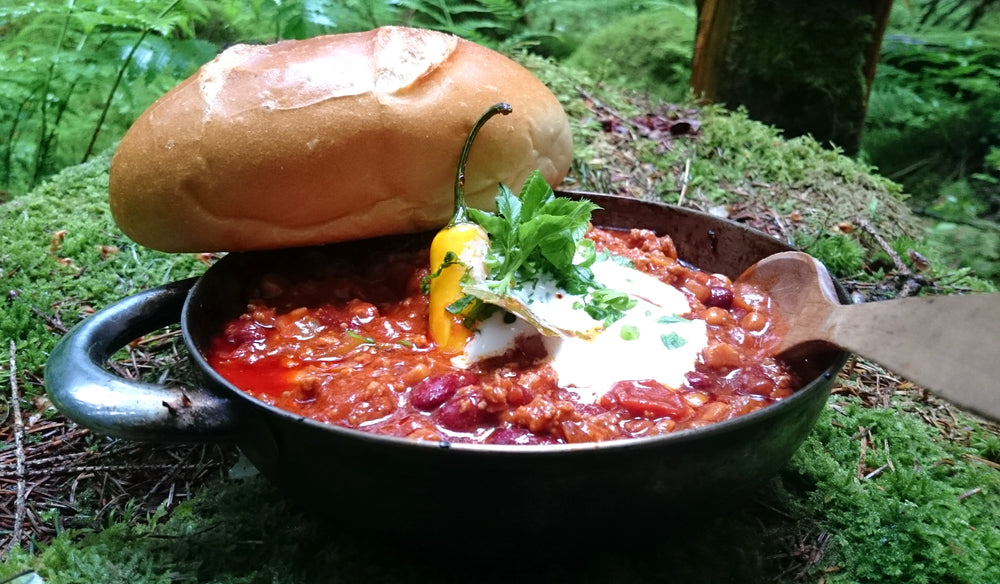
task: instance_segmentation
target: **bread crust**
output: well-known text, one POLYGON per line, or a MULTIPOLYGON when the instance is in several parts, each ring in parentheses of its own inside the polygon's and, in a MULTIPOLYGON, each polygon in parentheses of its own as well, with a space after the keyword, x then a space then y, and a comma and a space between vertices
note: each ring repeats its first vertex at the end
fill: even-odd
POLYGON ((533 169, 539 169, 551 185, 561 182, 572 160, 571 128, 558 99, 530 72, 504 55, 458 37, 421 29, 386 27, 366 32, 325 36, 262 46, 238 45, 225 51, 151 105, 128 130, 111 161, 110 203, 113 216, 126 235, 144 246, 165 251, 236 251, 311 245, 436 228, 445 224, 451 215, 453 184, 459 154, 471 125, 492 104, 504 100, 513 106, 513 114, 495 117, 482 130, 471 152, 467 168, 466 197, 471 206, 491 208, 499 182, 517 190, 533 169))

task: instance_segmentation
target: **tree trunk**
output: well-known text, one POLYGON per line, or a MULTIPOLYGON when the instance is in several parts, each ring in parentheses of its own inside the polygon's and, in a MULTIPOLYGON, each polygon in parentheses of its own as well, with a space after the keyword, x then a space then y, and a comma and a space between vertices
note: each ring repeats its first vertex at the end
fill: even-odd
POLYGON ((822 143, 836 145, 849 154, 855 154, 858 149, 870 91, 892 0, 846 0, 839 2, 802 2, 798 0, 697 0, 698 24, 692 68, 692 88, 700 98, 733 107, 745 107, 753 118, 782 128, 787 136, 811 135, 822 143))
POLYGON ((691 84, 695 94, 712 99, 719 93, 718 82, 725 75, 726 51, 733 18, 740 0, 697 0, 698 21, 693 58, 691 84))

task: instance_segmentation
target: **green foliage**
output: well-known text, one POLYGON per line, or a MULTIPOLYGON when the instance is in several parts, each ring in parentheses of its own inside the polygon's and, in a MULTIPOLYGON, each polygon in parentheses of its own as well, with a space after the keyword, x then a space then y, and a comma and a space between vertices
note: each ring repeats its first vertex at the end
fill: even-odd
POLYGON ((930 29, 941 29, 970 31, 984 24, 988 26, 991 21, 995 23, 1000 22, 1000 9, 995 0, 913 0, 905 3, 893 12, 902 13, 898 17, 894 15, 894 21, 905 22, 909 30, 922 31, 930 29))
POLYGON ((689 95, 690 71, 697 17, 694 7, 679 5, 670 5, 659 9, 617 18, 586 36, 579 48, 565 61, 569 64, 584 70, 597 80, 620 86, 646 90, 667 101, 682 101, 689 95))
MULTIPOLYGON (((694 0, 606 0, 602 1, 584 0, 540 0, 532 3, 529 13, 529 26, 538 31, 545 31, 550 35, 545 43, 536 49, 540 54, 564 60, 570 56, 594 34, 622 19, 645 15, 668 14, 676 10, 695 11, 694 0)), ((626 38, 614 39, 616 44, 625 43, 633 31, 627 31, 626 38)), ((645 50, 636 42, 632 46, 637 50, 645 50)), ((693 30, 688 40, 693 42, 693 30)), ((657 45, 663 40, 657 39, 657 45)))
POLYGON ((529 37, 523 25, 527 16, 526 3, 513 0, 469 0, 457 2, 451 2, 443 0, 400 0, 400 6, 408 10, 410 14, 406 21, 407 25, 444 31, 490 46, 501 44, 511 45, 526 41, 529 37))
POLYGON ((0 56, 0 190, 25 192, 47 175, 84 159, 118 139, 137 114, 160 94, 215 53, 215 46, 189 38, 194 22, 205 14, 202 4, 191 1, 158 6, 126 0, 110 2, 88 0, 66 3, 50 0, 25 5, 0 7, 0 25, 5 31, 0 56))
POLYGON ((803 250, 822 261, 833 273, 846 276, 859 275, 865 268, 865 259, 866 251, 857 240, 852 239, 845 235, 824 234, 805 246, 803 250))
POLYGON ((82 165, 70 167, 45 182, 32 192, 0 205, 0 279, 3 283, 3 308, 0 312, 0 338, 16 340, 19 367, 25 371, 40 370, 50 350, 58 339, 46 317, 67 327, 73 325, 93 309, 99 309, 135 291, 199 273, 205 266, 193 255, 165 254, 148 250, 130 241, 113 225, 107 200, 109 154, 105 153, 82 165))
POLYGON ((949 183, 969 179, 972 173, 992 171, 984 163, 990 148, 1000 146, 1000 86, 995 82, 1000 76, 1000 46, 989 45, 964 35, 937 34, 932 40, 893 35, 885 40, 882 58, 871 97, 863 147, 866 155, 883 173, 903 183, 919 204, 928 205, 949 183))
POLYGON ((463 3, 410 0, 391 2, 375 0, 289 0, 227 0, 220 2, 177 0, 167 4, 125 0, 82 0, 78 2, 42 1, 28 4, 0 6, 0 28, 4 38, 0 50, 0 193, 22 194, 59 169, 77 163, 117 141, 133 121, 150 103, 215 55, 222 47, 237 42, 269 41, 367 29, 389 24, 406 24, 448 31, 494 46, 527 43, 538 36, 524 26, 530 4, 506 0, 476 0, 463 3))
POLYGON ((1000 218, 1000 169, 990 156, 1000 145, 1000 39, 987 42, 965 32, 932 31, 917 37, 901 34, 889 35, 884 43, 882 57, 871 96, 863 147, 864 154, 882 173, 899 181, 913 197, 912 206, 946 223, 931 232, 931 241, 948 259, 953 267, 973 267, 985 277, 996 278, 1000 275, 1000 261, 997 257, 997 230, 979 219, 1000 218))
POLYGON ((851 398, 837 399, 834 407, 828 409, 792 463, 794 470, 781 477, 796 510, 816 519, 816 528, 831 534, 830 546, 815 574, 826 572, 827 583, 920 583, 1000 581, 1000 483, 1000 473, 974 458, 989 460, 996 455, 995 439, 984 437, 983 431, 971 420, 958 420, 956 430, 970 436, 967 441, 949 440, 898 404, 885 409, 868 407, 851 398))
POLYGON ((969 268, 980 277, 1000 283, 1000 226, 981 221, 978 226, 947 221, 939 221, 929 230, 928 239, 930 248, 953 270, 963 267, 969 268))

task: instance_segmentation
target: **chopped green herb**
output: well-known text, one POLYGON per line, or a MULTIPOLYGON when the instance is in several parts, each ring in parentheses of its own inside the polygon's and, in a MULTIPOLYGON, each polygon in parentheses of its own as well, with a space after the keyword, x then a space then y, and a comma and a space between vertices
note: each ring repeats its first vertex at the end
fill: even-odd
POLYGON ((436 271, 426 276, 421 280, 420 287, 423 294, 429 294, 430 288, 430 281, 439 276, 444 269, 452 265, 458 264, 462 264, 457 254, 453 251, 449 251, 445 253, 442 263, 436 271))
POLYGON ((414 344, 410 341, 403 339, 401 339, 396 342, 400 345, 409 348, 413 348, 414 344))
POLYGON ((352 330, 347 330, 346 332, 347 336, 353 338, 362 342, 366 344, 376 344, 376 342, 373 338, 364 336, 352 330))
POLYGON ((661 341, 668 350, 674 350, 684 346, 688 341, 675 332, 669 332, 671 333, 661 335, 661 341))
POLYGON ((655 321, 660 324, 673 324, 685 322, 691 322, 690 320, 682 317, 678 315, 665 315, 659 318, 655 321))
POLYGON ((452 314, 461 314, 477 299, 470 295, 465 295, 446 307, 447 311, 452 314))
POLYGON ((638 327, 631 325, 623 325, 620 331, 620 338, 627 341, 636 340, 639 338, 640 334, 638 327))
POLYGON ((635 268, 634 262, 626 257, 614 254, 606 249, 596 253, 596 261, 605 261, 609 260, 620 266, 631 268, 635 268))
POLYGON ((584 309, 587 314, 596 320, 602 321, 608 326, 623 316, 624 312, 634 307, 638 302, 623 292, 606 288, 598 288, 590 291, 589 300, 584 309))

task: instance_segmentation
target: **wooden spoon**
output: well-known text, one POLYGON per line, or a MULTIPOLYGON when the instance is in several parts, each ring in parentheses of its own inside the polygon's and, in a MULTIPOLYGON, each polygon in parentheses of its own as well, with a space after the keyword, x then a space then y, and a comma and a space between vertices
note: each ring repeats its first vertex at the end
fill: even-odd
POLYGON ((775 310, 783 322, 784 338, 778 349, 779 354, 790 356, 821 347, 836 347, 865 357, 958 405, 996 420, 1000 420, 1000 293, 919 297, 846 305, 840 304, 831 277, 819 261, 802 252, 784 252, 767 257, 745 271, 737 281, 751 283, 771 295, 775 310))

